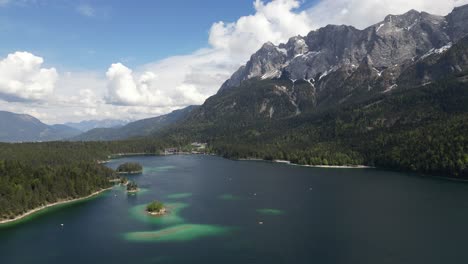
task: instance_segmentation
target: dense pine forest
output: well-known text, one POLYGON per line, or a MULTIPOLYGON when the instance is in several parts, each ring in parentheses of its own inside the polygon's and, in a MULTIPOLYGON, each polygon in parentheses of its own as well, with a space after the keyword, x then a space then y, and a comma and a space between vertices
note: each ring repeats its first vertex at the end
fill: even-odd
POLYGON ((179 142, 194 140, 210 142, 211 150, 227 158, 247 158, 282 159, 305 165, 365 165, 451 177, 468 178, 468 136, 468 91, 465 83, 453 78, 419 88, 403 89, 395 93, 383 94, 368 99, 341 105, 334 108, 312 112, 293 118, 286 118, 278 121, 262 120, 239 122, 238 117, 225 118, 222 123, 215 124, 210 121, 191 120, 167 131, 166 137, 179 142))
POLYGON ((160 149, 159 145, 156 141, 148 140, 131 140, 133 141, 109 142, 102 143, 60 142, 12 144, 0 144, 0 220, 13 218, 37 207, 59 201, 83 197, 113 185, 108 181, 116 176, 114 171, 99 163, 99 161, 107 160, 112 153, 158 153, 160 149))

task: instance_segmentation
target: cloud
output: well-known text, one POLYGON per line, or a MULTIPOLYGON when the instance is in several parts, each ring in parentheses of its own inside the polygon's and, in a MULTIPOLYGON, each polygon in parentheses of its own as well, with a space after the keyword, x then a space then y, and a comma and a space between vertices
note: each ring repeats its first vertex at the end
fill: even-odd
POLYGON ((27 52, 15 52, 0 61, 0 98, 1 98, 7 101, 35 101, 43 99, 53 92, 58 76, 57 72, 55 68, 42 68, 43 58, 39 57, 27 52))
MULTIPOLYGON (((66 73, 45 83, 54 84, 57 79, 53 96, 50 93, 55 85, 41 86, 40 92, 26 92, 29 83, 38 83, 27 80, 44 70, 52 76, 55 69, 41 69, 42 61, 36 61, 34 74, 16 74, 23 77, 11 77, 13 74, 4 74, 3 70, 23 67, 0 67, 0 98, 19 98, 30 100, 37 98, 48 98, 46 103, 30 102, 23 104, 19 102, 0 102, 0 108, 19 112, 23 109, 33 107, 50 122, 73 121, 99 117, 106 118, 135 119, 158 115, 192 104, 201 104, 207 98, 216 93, 222 83, 256 51, 267 41, 277 44, 295 35, 305 35, 310 31, 329 24, 346 24, 361 28, 369 26, 383 20, 387 14, 402 14, 411 9, 442 15, 446 15, 456 6, 467 4, 468 0, 447 0, 443 1, 421 0, 321 0, 304 10, 303 0, 281 0, 265 1, 257 0, 253 2, 254 13, 240 17, 235 21, 219 21, 214 23, 209 30, 207 40, 209 46, 181 56, 174 56, 155 62, 130 68, 125 65, 125 61, 116 62, 102 72, 76 72, 66 73), (10 80, 18 80, 24 84, 22 89, 5 89, 10 80)), ((96 10, 89 5, 88 15, 96 15, 96 10)), ((27 70, 17 70, 23 73, 27 70)))
POLYGON ((76 10, 80 14, 87 17, 94 17, 96 14, 96 10, 91 6, 87 4, 82 4, 78 6, 76 10))
POLYGON ((437 14, 445 15, 458 5, 468 3, 468 0, 455 0, 441 1, 415 0, 411 1, 403 0, 323 0, 305 10, 300 10, 302 1, 296 0, 275 0, 268 2, 260 0, 254 0, 253 5, 255 12, 251 15, 241 17, 235 22, 218 21, 212 25, 208 37, 209 47, 184 56, 175 56, 139 67, 133 71, 126 67, 121 63, 116 63, 112 65, 107 73, 109 83, 107 87, 108 94, 107 103, 118 105, 132 105, 170 107, 178 107, 190 104, 201 104, 207 98, 216 93, 223 82, 266 42, 281 43, 296 35, 306 35, 311 31, 327 24, 348 24, 363 28, 383 20, 389 13, 400 14, 412 9, 426 11, 437 14))
POLYGON ((300 2, 295 0, 278 0, 266 3, 258 0, 254 2, 255 14, 239 18, 236 22, 229 23, 223 22, 214 23, 209 32, 209 48, 199 50, 189 55, 171 57, 157 62, 142 66, 134 72, 126 67, 121 63, 112 64, 107 73, 109 83, 107 102, 112 104, 123 105, 143 105, 180 107, 192 104, 201 104, 208 97, 214 94, 225 80, 238 68, 265 42, 271 41, 277 44, 295 35, 308 33, 313 25, 305 12, 295 12, 300 6, 300 2))
POLYGON ((164 96, 159 89, 150 89, 156 79, 156 75, 151 72, 145 72, 139 75, 138 77, 134 76, 133 71, 121 63, 117 63, 111 65, 106 74, 108 81, 107 88, 108 86, 108 95, 106 99, 109 103, 120 105, 156 105, 160 106, 170 103, 170 99, 164 96))
POLYGON ((254 15, 246 16, 239 18, 236 22, 228 23, 220 21, 212 25, 210 32, 209 42, 214 49, 221 49, 234 55, 240 55, 243 59, 259 48, 264 43, 268 41, 278 44, 293 36, 300 34, 307 34, 313 27, 311 20, 304 11, 300 12, 295 12, 296 9, 300 7, 300 2, 295 0, 278 0, 267 3, 259 0, 254 1, 254 7, 256 11, 254 15))

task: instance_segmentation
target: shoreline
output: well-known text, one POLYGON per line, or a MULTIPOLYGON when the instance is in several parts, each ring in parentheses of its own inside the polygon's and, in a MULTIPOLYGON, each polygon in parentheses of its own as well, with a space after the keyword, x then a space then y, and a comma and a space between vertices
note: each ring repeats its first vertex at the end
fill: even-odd
POLYGON ((140 189, 138 188, 135 190, 125 191, 128 193, 132 194, 140 192, 140 189))
POLYGON ((0 220, 0 226, 4 224, 12 223, 21 220, 26 217, 30 216, 43 210, 49 208, 60 205, 63 205, 69 203, 76 202, 94 197, 100 194, 113 188, 114 187, 108 187, 110 188, 103 189, 99 191, 93 193, 89 195, 84 197, 60 201, 50 204, 45 205, 31 210, 27 212, 12 219, 0 220))
MULTIPOLYGON (((233 159, 227 158, 231 160, 242 161, 258 161, 274 163, 296 166, 312 168, 319 168, 342 169, 375 169, 376 167, 369 166, 363 165, 303 165, 290 162, 292 161, 282 160, 267 160, 259 158, 247 158, 233 159)), ((178 153, 167 155, 161 155, 153 154, 145 153, 147 154, 137 153, 126 153, 125 156, 131 156, 129 157, 140 156, 159 156, 182 155, 196 155, 198 154, 186 153, 178 153)), ((136 175, 141 173, 130 173, 116 172, 120 175, 136 175)), ((123 157, 119 153, 115 159, 119 159, 123 157)), ((221 156, 214 154, 204 154, 207 155, 221 157, 221 156)), ((112 160, 115 158, 111 159, 112 160)))
POLYGON ((304 165, 293 163, 289 161, 285 160, 266 160, 258 158, 244 158, 242 159, 238 159, 238 161, 257 161, 265 162, 295 166, 313 168, 321 168, 342 169, 374 169, 375 167, 368 166, 364 165, 304 165))
POLYGON ((343 166, 335 165, 303 165, 291 163, 288 165, 296 166, 314 168, 322 168, 341 169, 373 169, 376 167, 372 167, 364 165, 341 165, 343 166))
POLYGON ((117 174, 120 175, 135 175, 142 174, 143 172, 143 170, 139 171, 135 171, 125 172, 120 172, 116 171, 117 174))

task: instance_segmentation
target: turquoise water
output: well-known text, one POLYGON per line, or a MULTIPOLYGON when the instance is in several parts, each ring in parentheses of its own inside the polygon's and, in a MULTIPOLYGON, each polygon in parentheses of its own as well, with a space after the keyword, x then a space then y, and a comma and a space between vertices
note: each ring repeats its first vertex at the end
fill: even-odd
POLYGON ((371 169, 335 169, 307 168, 262 162, 232 161, 210 156, 168 156, 164 157, 131 157, 113 161, 108 165, 114 168, 125 161, 140 162, 144 167, 144 174, 129 176, 143 191, 133 195, 126 194, 125 188, 117 187, 91 200, 48 210, 18 224, 0 227, 0 263, 262 263, 373 263, 468 263, 468 257, 464 249, 468 241, 468 184, 371 169), (169 211, 167 215, 155 217, 144 213, 145 205, 154 200, 164 201, 169 211))

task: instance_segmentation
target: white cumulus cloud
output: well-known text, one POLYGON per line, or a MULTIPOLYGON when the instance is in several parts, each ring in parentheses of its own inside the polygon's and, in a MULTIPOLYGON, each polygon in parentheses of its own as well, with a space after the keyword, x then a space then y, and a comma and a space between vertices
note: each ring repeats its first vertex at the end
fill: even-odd
POLYGON ((201 49, 189 55, 171 57, 143 66, 134 72, 120 63, 112 64, 107 73, 108 82, 108 102, 113 104, 132 105, 150 105, 180 107, 192 104, 201 104, 208 97, 214 94, 225 80, 239 67, 246 62, 253 52, 260 48, 263 43, 271 41, 277 44, 295 35, 308 33, 313 26, 305 11, 295 12, 300 6, 300 2, 295 0, 277 0, 267 3, 263 1, 257 0, 253 3, 256 14, 239 18, 236 22, 229 23, 223 22, 214 23, 209 32, 209 48, 201 49), (151 73, 154 78, 146 78, 151 73))
POLYGON ((221 49, 234 55, 237 55, 244 59, 257 49, 264 43, 269 41, 277 44, 284 41, 293 36, 300 34, 307 34, 313 27, 312 21, 305 11, 295 12, 296 9, 300 7, 300 2, 296 0, 278 0, 266 3, 260 0, 254 1, 255 15, 245 16, 240 18, 235 22, 230 23, 222 22, 214 23, 210 30, 209 43, 216 49, 221 49))
POLYGON ((111 65, 106 74, 108 81, 107 87, 108 91, 107 102, 120 105, 157 105, 159 106, 172 103, 167 99, 160 89, 152 89, 154 83, 158 76, 151 72, 144 72, 141 74, 134 74, 132 70, 120 63, 116 63, 111 65))
POLYGON ((44 59, 27 52, 15 52, 0 61, 0 98, 9 101, 32 101, 44 99, 47 96, 53 92, 58 76, 57 72, 55 68, 43 68, 42 66, 44 59))
POLYGON ((113 64, 109 69, 107 76, 109 80, 107 103, 125 105, 168 106, 177 107, 192 104, 200 104, 208 97, 216 93, 222 83, 255 52, 266 42, 281 43, 296 35, 306 35, 311 31, 328 24, 347 24, 363 28, 383 20, 387 14, 401 14, 413 9, 441 15, 445 15, 457 6, 468 3, 468 0, 447 0, 443 1, 423 0, 322 0, 307 9, 300 8, 304 1, 296 0, 275 0, 271 1, 255 0, 253 4, 255 12, 251 15, 241 17, 233 22, 218 21, 213 24, 209 32, 208 42, 210 46, 188 55, 172 57, 136 68, 134 72, 120 64, 113 64), (142 78, 151 73, 152 78, 142 78))
MULTIPOLYGON (((328 24, 343 24, 352 25, 358 28, 364 28, 383 20, 387 14, 401 14, 413 9, 440 15, 446 15, 456 6, 468 4, 468 0, 330 0, 320 0, 305 9, 302 0, 254 0, 252 14, 243 16, 234 21, 215 21, 209 30, 207 38, 208 46, 197 50, 190 54, 170 57, 131 69, 123 62, 112 64, 105 72, 74 72, 61 75, 59 80, 55 68, 47 69, 43 67, 43 59, 28 53, 15 53, 0 61, 0 98, 9 102, 0 100, 0 108, 16 112, 23 112, 32 107, 49 122, 72 121, 101 117, 105 118, 136 119, 163 114, 178 108, 193 104, 201 104, 207 98, 216 93, 222 83, 256 51, 267 41, 279 44, 296 35, 305 35, 311 31, 328 24), (47 98, 46 102, 11 102, 23 100, 35 101, 47 98)), ((96 16, 97 10, 90 6, 83 6, 79 12, 86 16, 96 16)))

